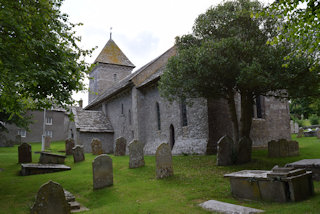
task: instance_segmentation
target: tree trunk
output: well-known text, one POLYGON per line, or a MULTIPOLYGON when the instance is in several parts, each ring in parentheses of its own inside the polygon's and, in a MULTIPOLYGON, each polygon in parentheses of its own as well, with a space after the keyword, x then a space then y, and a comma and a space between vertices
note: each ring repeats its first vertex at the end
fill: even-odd
POLYGON ((229 90, 228 93, 228 100, 227 98, 229 110, 231 117, 233 128, 233 139, 236 144, 239 140, 239 125, 237 116, 236 107, 235 103, 234 96, 235 95, 233 90, 229 90))
POLYGON ((241 110, 240 129, 240 134, 239 138, 244 137, 244 136, 250 138, 250 134, 252 122, 253 112, 253 97, 252 93, 246 92, 241 92, 241 110))

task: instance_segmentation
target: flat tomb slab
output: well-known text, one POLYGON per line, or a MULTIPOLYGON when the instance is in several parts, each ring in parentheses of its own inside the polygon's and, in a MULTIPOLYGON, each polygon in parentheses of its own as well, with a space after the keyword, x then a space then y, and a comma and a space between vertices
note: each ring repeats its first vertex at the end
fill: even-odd
POLYGON ((292 167, 296 169, 300 169, 303 168, 307 170, 312 171, 312 179, 316 181, 320 181, 320 159, 305 159, 291 163, 286 164, 286 167, 292 167))
POLYGON ((232 204, 218 201, 214 200, 210 200, 200 204, 198 205, 205 209, 211 211, 213 211, 221 213, 235 213, 248 214, 261 213, 265 211, 257 209, 232 204))
POLYGON ((69 170, 71 170, 72 169, 68 166, 61 164, 21 164, 21 170, 20 172, 22 176, 33 175, 37 174, 41 174, 57 172, 69 170))
POLYGON ((40 155, 39 163, 44 164, 63 164, 65 160, 66 156, 62 155, 56 154, 45 152, 41 152, 40 155))
POLYGON ((237 172, 227 174, 224 176, 230 179, 230 183, 232 195, 236 198, 254 200, 259 200, 276 202, 280 202, 299 201, 304 200, 308 198, 313 195, 313 191, 312 172, 307 172, 303 169, 285 168, 275 168, 270 171, 264 170, 244 170, 237 172))

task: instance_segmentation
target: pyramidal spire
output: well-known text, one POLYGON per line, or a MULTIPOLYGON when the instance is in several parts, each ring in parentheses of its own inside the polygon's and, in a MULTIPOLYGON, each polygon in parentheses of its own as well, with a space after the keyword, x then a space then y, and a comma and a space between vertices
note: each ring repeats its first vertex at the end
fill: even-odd
POLYGON ((135 67, 133 64, 125 55, 117 45, 112 39, 112 33, 110 30, 110 38, 109 40, 100 53, 96 59, 95 58, 94 64, 96 63, 100 63, 111 64, 120 65, 130 67, 135 67))

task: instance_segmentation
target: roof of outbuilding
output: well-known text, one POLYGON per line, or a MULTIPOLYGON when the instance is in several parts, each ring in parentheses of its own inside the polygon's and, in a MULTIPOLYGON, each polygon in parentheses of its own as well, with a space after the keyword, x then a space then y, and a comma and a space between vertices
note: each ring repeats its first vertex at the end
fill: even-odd
POLYGON ((117 45, 111 38, 104 47, 94 62, 95 63, 102 63, 119 65, 131 67, 135 67, 133 64, 125 55, 117 45))
POLYGON ((113 128, 110 121, 109 120, 101 111, 93 111, 78 109, 73 109, 73 111, 75 115, 75 125, 77 129, 81 132, 114 132, 113 128))

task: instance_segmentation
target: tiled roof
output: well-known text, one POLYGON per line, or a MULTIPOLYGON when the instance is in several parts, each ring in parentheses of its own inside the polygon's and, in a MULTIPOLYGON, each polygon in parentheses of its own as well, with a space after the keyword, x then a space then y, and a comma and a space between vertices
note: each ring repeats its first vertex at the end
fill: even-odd
POLYGON ((110 121, 109 120, 101 111, 91 111, 87 110, 73 109, 73 111, 75 115, 75 124, 76 128, 80 130, 80 132, 114 132, 113 128, 110 121))
POLYGON ((100 63, 113 64, 126 66, 131 67, 135 67, 133 64, 125 55, 117 45, 111 38, 104 47, 94 62, 95 63, 99 62, 100 63))

